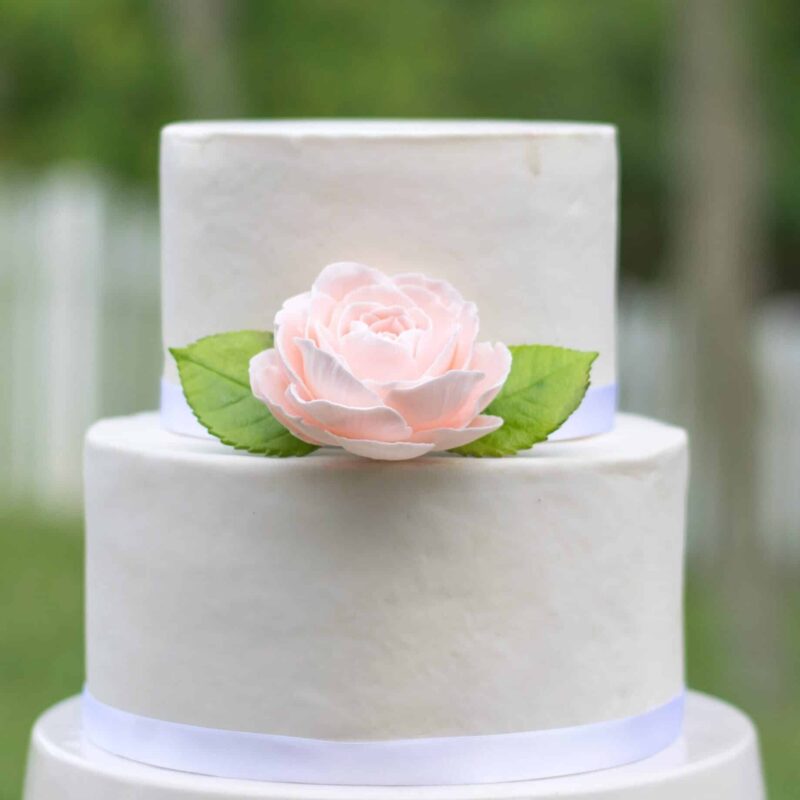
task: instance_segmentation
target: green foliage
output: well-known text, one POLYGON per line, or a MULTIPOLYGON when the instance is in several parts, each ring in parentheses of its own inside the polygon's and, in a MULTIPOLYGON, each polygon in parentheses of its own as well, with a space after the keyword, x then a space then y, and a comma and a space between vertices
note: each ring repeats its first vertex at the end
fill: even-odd
POLYGON ((514 454, 544 440, 564 423, 580 404, 588 387, 591 366, 598 354, 542 345, 520 345, 510 347, 513 358, 511 372, 501 391, 484 413, 503 417, 504 423, 500 429, 454 451, 463 455, 483 457, 497 457, 514 454))
POLYGON ((318 448, 296 438, 275 419, 264 404, 252 394, 249 378, 249 361, 254 355, 273 346, 273 334, 268 332, 240 331, 206 337, 184 348, 174 348, 170 350, 176 361, 185 397, 198 420, 211 434, 226 444, 249 452, 281 457, 306 455, 318 448))
MULTIPOLYGON (((361 0, 231 0, 215 3, 70 0, 5 0, 0 5, 0 152, 5 161, 36 166, 59 160, 87 160, 156 188, 158 127, 185 118, 351 116, 570 119, 606 121, 619 125, 622 153, 622 202, 621 257, 623 272, 652 277, 663 260, 671 163, 676 141, 668 100, 675 62, 676 5, 665 0, 606 0, 600 3, 553 0, 405 0, 395 3, 366 3, 361 0)), ((796 264, 800 255, 800 162, 793 153, 800 136, 800 10, 794 0, 765 0, 749 9, 764 110, 771 128, 766 176, 773 201, 768 211, 776 243, 774 256, 784 268, 784 280, 797 287, 796 264)))

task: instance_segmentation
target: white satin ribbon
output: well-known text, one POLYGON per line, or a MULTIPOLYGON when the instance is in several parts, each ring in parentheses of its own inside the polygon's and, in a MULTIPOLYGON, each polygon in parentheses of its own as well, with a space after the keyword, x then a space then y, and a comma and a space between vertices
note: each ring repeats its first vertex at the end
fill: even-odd
MULTIPOLYGON (((567 420, 562 426, 549 437, 550 441, 564 440, 593 435, 609 431, 613 428, 617 401, 617 387, 615 383, 602 386, 590 386, 580 406, 567 420)), ((181 386, 162 379, 161 386, 161 421, 162 427, 174 433, 204 438, 213 438, 198 422, 186 401, 181 386)))
POLYGON ((607 432, 613 429, 617 403, 617 384, 608 384, 601 386, 590 386, 587 391, 581 404, 565 422, 562 426, 548 437, 548 441, 567 440, 589 436, 607 432))
POLYGON ((209 439, 214 439, 197 420, 186 400, 181 385, 162 379, 160 393, 160 414, 161 426, 168 431, 175 433, 209 439))
POLYGON ((681 694, 665 704, 637 716, 573 727, 503 734, 361 742, 321 740, 199 727, 140 716, 105 705, 84 689, 82 704, 84 731, 91 742, 108 751, 133 760, 175 770, 222 777, 307 784, 389 786, 482 784, 537 779, 604 769, 644 759, 667 747, 680 735, 685 697, 681 694))

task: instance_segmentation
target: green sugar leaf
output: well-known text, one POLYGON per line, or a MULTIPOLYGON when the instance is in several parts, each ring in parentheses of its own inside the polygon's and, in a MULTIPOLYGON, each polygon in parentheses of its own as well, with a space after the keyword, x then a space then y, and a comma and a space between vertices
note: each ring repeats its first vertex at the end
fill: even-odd
POLYGON ((580 404, 588 388, 591 366, 598 354, 545 345, 518 345, 509 347, 512 354, 512 366, 509 376, 500 393, 483 413, 501 417, 504 421, 502 427, 486 436, 452 451, 463 455, 478 457, 501 457, 525 450, 544 440, 564 423, 580 404))
POLYGON ((272 332, 240 331, 206 337, 184 348, 169 349, 176 361, 184 394, 189 405, 199 422, 212 435, 227 445, 249 452, 281 457, 306 455, 317 448, 298 439, 276 420, 265 405, 252 394, 249 377, 249 360, 258 353, 274 346, 272 332))

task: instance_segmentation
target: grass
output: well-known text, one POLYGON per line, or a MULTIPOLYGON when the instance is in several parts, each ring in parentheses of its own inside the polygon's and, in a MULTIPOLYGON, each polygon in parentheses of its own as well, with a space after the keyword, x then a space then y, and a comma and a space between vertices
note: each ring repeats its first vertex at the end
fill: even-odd
MULTIPOLYGON (((55 519, 10 512, 0 513, 0 657, 0 800, 16 800, 20 797, 29 731, 37 714, 53 703, 80 690, 83 678, 82 536, 80 519, 55 519)), ((794 800, 800 781, 800 674, 796 669, 787 682, 791 690, 780 697, 781 702, 768 707, 732 684, 720 623, 724 611, 713 601, 697 576, 689 576, 687 636, 690 685, 738 703, 753 716, 759 728, 771 800, 794 800)), ((800 591, 796 588, 785 600, 791 615, 787 632, 790 643, 788 658, 791 665, 800 664, 800 591)))
POLYGON ((83 678, 82 532, 80 520, 45 518, 11 512, 0 514, 0 682, 0 800, 16 800, 20 797, 29 729, 38 713, 61 698, 79 691, 83 678))
POLYGON ((779 578, 782 590, 782 626, 778 633, 780 650, 779 669, 769 669, 778 684, 765 690, 764 683, 753 671, 763 667, 764 659, 760 654, 743 652, 741 646, 734 649, 748 663, 738 670, 732 669, 733 654, 730 639, 726 639, 726 622, 731 616, 719 597, 708 592, 702 575, 690 573, 688 577, 686 628, 688 683, 692 688, 709 693, 733 703, 749 714, 757 726, 769 800, 796 800, 800 792, 800 634, 800 587, 795 577, 791 582, 779 578), (762 687, 757 693, 752 686, 760 683, 762 687), (750 680, 743 680, 750 670, 750 680))

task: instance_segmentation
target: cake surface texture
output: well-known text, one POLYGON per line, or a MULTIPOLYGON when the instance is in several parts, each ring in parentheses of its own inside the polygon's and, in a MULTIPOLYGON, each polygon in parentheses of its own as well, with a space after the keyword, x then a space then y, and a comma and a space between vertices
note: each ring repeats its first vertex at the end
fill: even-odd
POLYGON ((407 463, 373 462, 326 449, 302 459, 268 459, 236 452, 218 443, 163 432, 154 414, 102 421, 89 432, 86 455, 88 689, 101 702, 143 716, 206 727, 335 740, 371 740, 503 733, 579 725, 641 714, 678 696, 683 688, 682 583, 686 440, 681 430, 642 418, 620 414, 615 432, 586 439, 540 445, 521 457, 488 460, 435 455, 407 463))
MULTIPOLYGON (((185 122, 166 127, 162 133, 161 180, 163 332, 165 347, 183 346, 211 333, 245 329, 266 330, 283 300, 306 289, 325 264, 339 261, 362 261, 388 273, 421 272, 452 282, 466 298, 481 304, 481 338, 508 344, 541 343, 600 352, 592 374, 594 387, 616 383, 615 302, 617 208, 617 159, 615 130, 612 126, 568 123, 386 121, 185 122)), ((173 361, 165 357, 165 379, 178 382, 173 361)))

